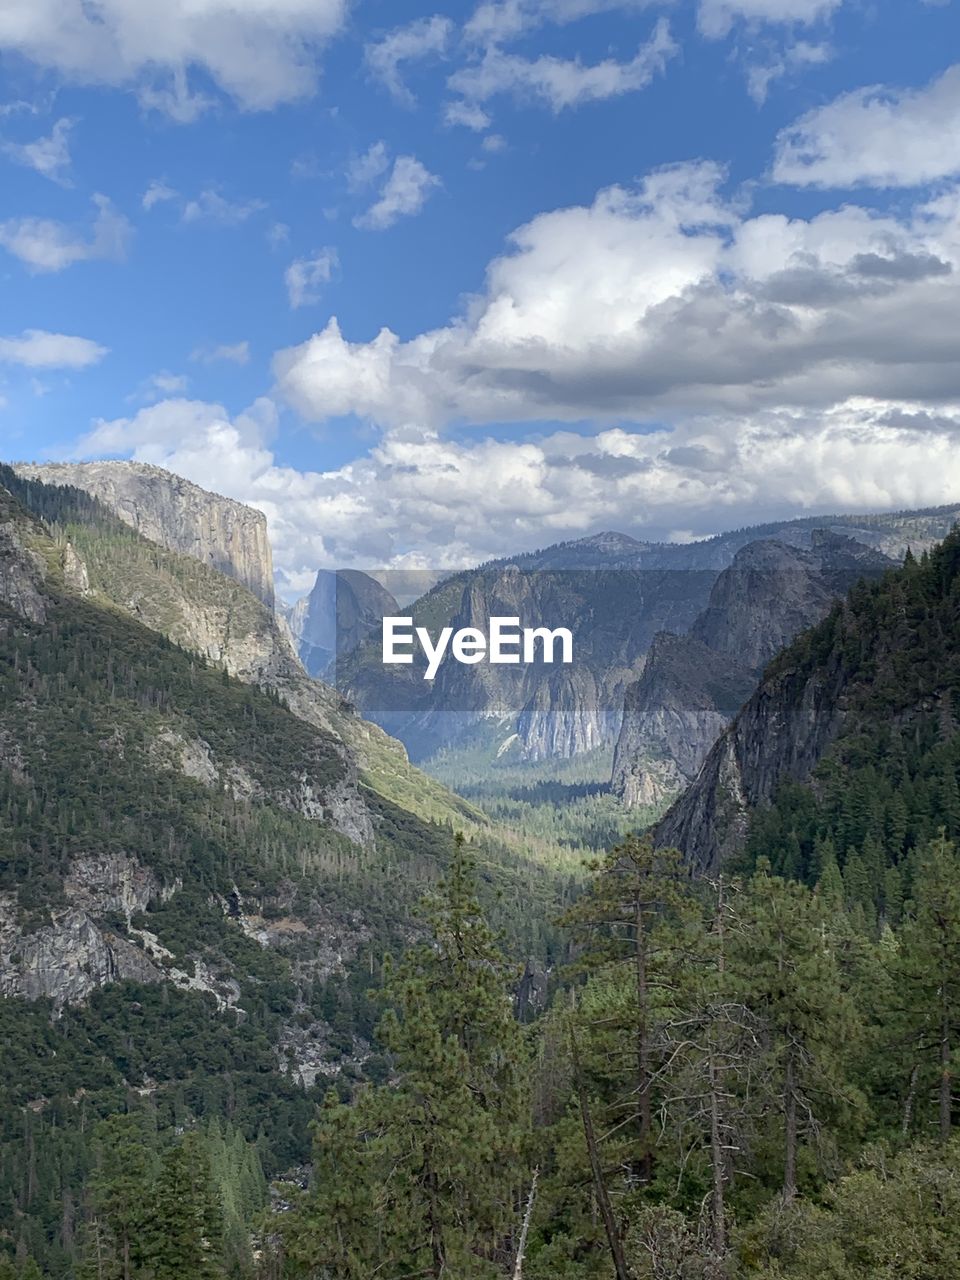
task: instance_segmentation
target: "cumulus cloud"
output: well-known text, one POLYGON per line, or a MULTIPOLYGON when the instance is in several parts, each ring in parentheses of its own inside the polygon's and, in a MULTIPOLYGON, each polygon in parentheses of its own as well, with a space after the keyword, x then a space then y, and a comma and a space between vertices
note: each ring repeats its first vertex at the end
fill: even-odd
POLYGON ((189 380, 186 375, 178 375, 166 370, 161 370, 142 381, 134 393, 127 397, 128 402, 137 402, 154 403, 172 396, 180 396, 186 392, 189 384, 189 380))
POLYGON ((290 306, 295 309, 318 302, 322 294, 323 288, 330 283, 339 264, 337 250, 328 246, 312 256, 295 260, 287 268, 284 279, 287 289, 290 306))
POLYGON ((401 66, 405 63, 445 54, 455 26, 450 19, 439 14, 416 20, 405 26, 396 29, 378 41, 367 44, 365 48, 365 61, 371 72, 387 89, 397 101, 408 107, 415 105, 415 98, 401 77, 401 66))
POLYGON ((344 26, 348 0, 245 0, 241 6, 232 0, 99 0, 95 7, 82 0, 8 0, 0 9, 0 49, 15 52, 72 82, 129 86, 137 90, 144 105, 165 111, 177 120, 188 121, 209 105, 209 96, 190 87, 189 74, 203 71, 221 91, 246 109, 264 109, 311 94, 316 86, 318 51, 344 26))
POLYGON ((476 132, 484 132, 491 125, 491 117, 484 109, 475 103, 461 100, 455 100, 446 104, 444 110, 444 122, 451 127, 463 126, 476 132))
POLYGON ((666 20, 661 18, 656 25, 649 41, 641 46, 633 59, 622 62, 611 59, 585 65, 578 59, 563 59, 547 55, 531 58, 506 53, 497 46, 488 48, 480 62, 460 69, 449 78, 448 86, 469 104, 483 103, 500 94, 543 101, 554 112, 644 89, 679 51, 666 20))
POLYGON ((4 155, 15 162, 31 169, 51 180, 65 185, 71 162, 69 142, 71 132, 77 122, 70 118, 62 118, 55 122, 49 134, 28 143, 4 142, 1 148, 4 155))
POLYGON ((414 216, 420 212, 433 190, 441 185, 439 178, 433 174, 413 155, 401 155, 396 158, 375 202, 367 211, 354 219, 354 226, 369 230, 386 230, 402 217, 414 216))
POLYGON ((960 397, 960 369, 951 335, 960 299, 960 188, 919 204, 899 217, 849 205, 805 219, 772 214, 749 216, 738 199, 724 198, 722 172, 710 163, 661 169, 631 189, 616 187, 600 192, 592 204, 542 214, 512 234, 506 252, 489 265, 483 290, 450 324, 403 341, 385 329, 372 342, 350 343, 333 321, 321 332, 276 357, 278 390, 302 415, 316 421, 351 412, 389 428, 439 428, 451 422, 648 419, 665 414, 708 411, 752 412, 778 405, 824 406, 861 395, 926 400, 960 397))
POLYGON ((724 38, 737 21, 756 26, 762 24, 809 25, 829 17, 842 4, 843 0, 700 0, 698 23, 701 32, 709 38, 724 38))
POLYGON ((58 272, 77 262, 96 259, 123 260, 133 231, 129 221, 115 209, 107 197, 98 194, 93 200, 97 213, 90 233, 55 220, 35 217, 15 218, 0 222, 0 245, 34 272, 58 272))
POLYGON ((0 362, 13 364, 32 369, 51 369, 60 368, 80 370, 100 362, 108 352, 107 348, 89 339, 34 329, 30 329, 15 337, 0 337, 0 362))
POLYGON ((822 187, 905 187, 918 185, 960 174, 960 148, 956 145, 960 130, 960 65, 955 65, 929 84, 919 89, 892 89, 880 86, 858 89, 806 114, 779 135, 773 172, 777 181, 798 185, 822 187))
POLYGON ((277 414, 268 400, 232 419, 222 406, 182 400, 166 401, 127 419, 100 423, 79 447, 78 457, 117 453, 164 466, 257 507, 267 514, 282 589, 292 595, 309 586, 317 567, 459 566, 614 527, 652 537, 665 537, 682 528, 687 538, 786 514, 906 508, 956 500, 960 487, 960 410, 933 410, 917 402, 852 399, 824 411, 769 410, 750 416, 711 414, 641 432, 613 426, 592 436, 558 430, 538 440, 514 443, 482 438, 456 442, 427 432, 415 438, 391 431, 365 456, 331 470, 302 471, 278 464, 269 444, 277 414))

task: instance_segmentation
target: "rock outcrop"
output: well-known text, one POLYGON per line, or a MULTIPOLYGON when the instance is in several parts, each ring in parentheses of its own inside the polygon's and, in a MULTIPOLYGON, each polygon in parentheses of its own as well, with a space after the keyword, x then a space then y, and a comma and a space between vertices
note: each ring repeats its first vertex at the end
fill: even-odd
POLYGON ((657 805, 666 796, 677 793, 695 777, 707 751, 755 687, 756 673, 690 637, 661 633, 654 640, 642 677, 627 689, 620 732, 614 754, 612 788, 628 807, 657 805))
MULTIPOLYGON (((730 656, 734 665, 722 672, 712 659, 704 659, 706 680, 689 706, 678 693, 658 702, 666 677, 651 671, 649 697, 633 690, 614 784, 631 803, 657 802, 686 782, 766 661, 797 631, 817 620, 852 578, 904 554, 908 546, 919 552, 944 536, 960 514, 957 505, 914 512, 803 518, 732 531, 687 544, 649 543, 612 530, 526 553, 448 577, 403 611, 435 633, 441 625, 485 627, 491 615, 520 616, 523 625, 566 625, 576 632, 574 670, 563 673, 445 664, 432 687, 424 685, 421 666, 385 669, 370 644, 338 664, 338 686, 362 713, 402 740, 415 760, 425 760, 444 747, 497 752, 506 746, 528 760, 572 755, 617 743, 627 690, 642 674, 655 635, 664 630, 680 636, 697 626, 692 638, 711 651, 730 656), (736 562, 739 572, 718 585, 719 594, 710 602, 714 582, 736 562), (638 774, 632 762, 648 737, 651 749, 638 774), (839 568, 825 567, 830 542, 839 568), (637 720, 650 709, 649 733, 637 720), (771 591, 770 581, 782 574, 781 590, 771 591)), ((699 650, 692 648, 684 661, 694 682, 699 650)))
POLYGON ((44 621, 45 611, 42 590, 45 573, 42 558, 28 548, 24 541, 23 532, 13 521, 2 521, 2 508, 0 508, 0 604, 6 605, 22 618, 38 623, 44 621))
POLYGON ((264 514, 238 502, 210 492, 178 476, 152 465, 121 461, 102 461, 86 463, 55 463, 40 465, 17 465, 18 474, 54 485, 69 485, 91 494, 143 536, 168 548, 190 556, 240 582, 269 607, 274 605, 273 562, 264 514))
POLYGON ((657 845, 678 847, 697 874, 710 874, 743 844, 751 810, 770 801, 781 781, 805 781, 842 729, 845 712, 844 695, 848 679, 841 654, 835 653, 811 673, 790 662, 778 663, 775 672, 764 679, 739 714, 713 746, 695 780, 654 829, 657 845))
POLYGON ((474 628, 487 634, 491 617, 517 618, 519 629, 568 629, 573 637, 573 663, 543 662, 541 647, 534 662, 465 665, 447 657, 432 682, 423 680, 424 664, 419 653, 411 666, 385 668, 373 646, 357 651, 355 663, 343 662, 341 688, 363 715, 378 722, 404 742, 414 759, 424 759, 445 746, 461 746, 492 735, 498 748, 511 738, 525 760, 575 756, 614 743, 618 731, 625 688, 642 670, 644 656, 655 633, 667 626, 685 630, 703 607, 715 576, 710 572, 620 569, 528 570, 506 565, 463 574, 442 584, 410 609, 416 625, 424 625, 434 637, 442 626, 474 628))
POLYGON ((14 895, 0 894, 0 994, 34 1000, 49 997, 57 1007, 82 1002, 97 988, 114 981, 157 982, 164 976, 149 954, 123 931, 118 916, 128 925, 133 915, 145 911, 152 902, 166 901, 179 886, 162 886, 150 870, 123 854, 93 854, 74 860, 63 882, 65 905, 54 907, 39 927, 23 928, 14 895))
POLYGON ((627 690, 612 774, 612 788, 629 806, 658 804, 693 781, 714 742, 754 689, 765 665, 800 632, 820 621, 839 598, 861 577, 877 577, 896 563, 877 550, 830 530, 813 530, 808 549, 768 540, 747 544, 715 581, 707 606, 685 636, 660 634, 655 640, 641 678, 627 690))

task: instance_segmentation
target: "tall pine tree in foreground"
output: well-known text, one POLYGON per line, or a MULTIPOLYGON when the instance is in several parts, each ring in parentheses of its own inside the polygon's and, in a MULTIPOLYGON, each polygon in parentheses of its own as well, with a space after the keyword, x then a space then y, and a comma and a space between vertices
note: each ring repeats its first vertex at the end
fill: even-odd
POLYGON ((378 1030, 394 1073, 390 1084, 362 1089, 351 1106, 329 1099, 316 1122, 314 1184, 297 1210, 280 1222, 287 1275, 345 1280, 364 1280, 373 1275, 489 1280, 502 1276, 512 1250, 527 1173, 522 1159, 526 1109, 522 1077, 523 1047, 511 1004, 516 975, 506 963, 478 903, 475 865, 459 835, 447 877, 422 909, 430 939, 411 949, 386 979, 383 993, 387 1008, 378 1030))

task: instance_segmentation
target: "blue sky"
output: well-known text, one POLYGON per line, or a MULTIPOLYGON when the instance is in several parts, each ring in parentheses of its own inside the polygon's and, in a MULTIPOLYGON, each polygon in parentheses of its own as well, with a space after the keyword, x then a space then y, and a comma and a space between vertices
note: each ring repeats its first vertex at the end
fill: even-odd
POLYGON ((906 0, 493 0, 456 6, 397 0, 97 0, 8 0, 0 14, 0 453, 7 458, 135 456, 262 507, 270 518, 282 589, 296 595, 319 565, 460 563, 614 527, 641 536, 692 537, 782 513, 920 505, 960 498, 957 330, 960 326, 960 79, 957 5, 906 0))

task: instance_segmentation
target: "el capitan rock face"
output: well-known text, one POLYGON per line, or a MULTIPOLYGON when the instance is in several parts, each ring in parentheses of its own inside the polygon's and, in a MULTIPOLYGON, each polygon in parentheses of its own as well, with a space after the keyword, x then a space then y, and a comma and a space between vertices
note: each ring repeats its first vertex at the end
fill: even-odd
POLYGON ((718 576, 706 607, 685 636, 658 635, 639 681, 627 690, 612 774, 612 788, 628 805, 655 804, 692 782, 717 738, 754 689, 764 666, 800 632, 820 621, 836 601, 861 577, 875 577, 895 565, 887 556, 844 535, 828 530, 815 530, 808 549, 770 540, 752 542, 739 551, 730 567, 718 576))
POLYGON ((157 466, 124 461, 17 465, 18 474, 54 485, 69 485, 91 494, 143 536, 181 554, 188 555, 240 582, 270 608, 274 603, 273 563, 265 516, 251 507, 210 492, 157 466))

